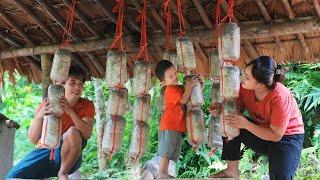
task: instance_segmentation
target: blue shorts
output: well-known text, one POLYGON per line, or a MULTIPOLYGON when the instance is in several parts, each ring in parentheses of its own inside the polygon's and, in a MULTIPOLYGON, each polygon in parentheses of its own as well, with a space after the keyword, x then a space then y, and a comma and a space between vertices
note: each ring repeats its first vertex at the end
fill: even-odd
MULTIPOLYGON (((54 149, 54 160, 49 160, 50 154, 50 149, 42 148, 37 148, 33 150, 23 159, 8 172, 7 177, 8 178, 36 179, 53 177, 57 177, 60 168, 61 162, 61 153, 60 155, 61 150, 62 140, 59 147, 59 148, 54 149)), ((80 167, 82 159, 82 152, 75 164, 71 169, 69 173, 70 175, 74 172, 80 167)), ((82 140, 82 150, 86 145, 86 140, 82 140)))

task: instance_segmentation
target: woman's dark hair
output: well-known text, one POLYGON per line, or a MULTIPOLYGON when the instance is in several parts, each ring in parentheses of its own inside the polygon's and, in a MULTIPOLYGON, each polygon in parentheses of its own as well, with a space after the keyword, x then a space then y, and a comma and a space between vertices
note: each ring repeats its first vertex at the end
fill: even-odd
POLYGON ((276 82, 280 82, 284 80, 285 76, 284 75, 284 70, 283 70, 281 65, 276 65, 276 63, 271 57, 267 56, 261 56, 257 58, 248 63, 246 66, 247 67, 252 65, 252 76, 259 82, 265 84, 268 89, 274 89, 276 85, 276 82))
POLYGON ((161 82, 162 80, 163 82, 164 78, 165 71, 174 66, 170 61, 166 60, 161 60, 163 61, 159 61, 156 66, 155 71, 155 73, 157 77, 161 82))

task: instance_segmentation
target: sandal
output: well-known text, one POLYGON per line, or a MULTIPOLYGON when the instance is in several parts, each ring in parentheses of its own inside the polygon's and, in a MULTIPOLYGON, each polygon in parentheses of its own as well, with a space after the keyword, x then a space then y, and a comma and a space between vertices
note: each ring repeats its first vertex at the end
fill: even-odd
POLYGON ((221 171, 217 173, 210 176, 208 177, 211 178, 226 178, 239 179, 239 175, 236 176, 238 177, 235 177, 226 173, 225 171, 221 171))

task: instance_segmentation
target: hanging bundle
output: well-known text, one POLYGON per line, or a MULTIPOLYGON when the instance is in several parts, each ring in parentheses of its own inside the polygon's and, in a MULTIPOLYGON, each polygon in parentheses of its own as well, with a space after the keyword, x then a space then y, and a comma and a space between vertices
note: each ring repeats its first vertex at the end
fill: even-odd
POLYGON ((179 65, 179 64, 176 51, 174 50, 165 50, 163 54, 163 60, 167 60, 171 62, 178 71, 179 65))
POLYGON ((208 139, 208 145, 211 149, 211 151, 213 151, 219 148, 222 148, 223 144, 221 135, 220 122, 220 116, 210 116, 209 124, 208 139))
POLYGON ((205 143, 206 143, 207 138, 206 137, 206 132, 205 125, 203 117, 203 112, 200 110, 191 110, 187 112, 187 127, 188 141, 193 147, 197 147, 205 143))
POLYGON ((134 100, 133 111, 133 116, 134 120, 138 121, 142 121, 147 123, 150 116, 150 106, 151 96, 148 94, 146 95, 136 97, 135 102, 134 100))
POLYGON ((50 160, 53 160, 54 158, 54 148, 56 148, 60 146, 60 142, 62 130, 62 126, 61 121, 59 116, 54 115, 50 115, 48 116, 44 116, 42 128, 42 132, 40 140, 41 147, 43 147, 51 149, 50 156, 50 160))
POLYGON ((132 80, 132 91, 134 95, 138 95, 147 94, 149 91, 152 85, 151 78, 151 63, 144 61, 135 61, 134 72, 133 71, 134 77, 132 80))
POLYGON ((128 81, 127 64, 127 57, 126 52, 119 51, 109 50, 107 54, 106 73, 106 80, 107 86, 112 87, 122 88, 125 87, 125 83, 128 81))
POLYGON ((109 100, 108 98, 106 113, 113 116, 123 116, 129 111, 130 107, 128 95, 128 90, 125 88, 112 88, 110 91, 109 100))
POLYGON ((65 49, 60 49, 60 48, 55 51, 53 61, 51 70, 50 74, 50 78, 55 82, 61 82, 66 81, 67 77, 68 79, 69 70, 71 62, 71 52, 65 49))
POLYGON ((140 121, 134 121, 134 127, 132 132, 129 150, 128 154, 131 160, 132 159, 134 164, 135 163, 136 163, 138 159, 142 156, 146 154, 147 150, 148 139, 149 133, 149 127, 147 123, 140 121))
POLYGON ((178 11, 178 15, 180 31, 179 36, 176 40, 176 44, 177 54, 179 61, 179 67, 181 67, 189 76, 190 71, 192 71, 196 69, 196 61, 194 49, 193 44, 189 37, 185 36, 186 34, 184 22, 184 19, 182 11, 182 5, 181 0, 177 0, 178 11))
POLYGON ((240 84, 240 71, 238 67, 236 66, 229 65, 225 65, 222 69, 222 73, 221 88, 222 88, 221 92, 223 97, 227 99, 233 99, 238 97, 239 96, 240 84))
POLYGON ((56 115, 60 115, 64 112, 62 108, 61 108, 59 104, 59 100, 65 96, 65 90, 63 86, 59 85, 50 84, 48 88, 48 99, 50 103, 51 107, 51 109, 52 113, 56 115))
POLYGON ((121 148, 123 140, 123 138, 126 122, 124 118, 119 116, 112 116, 108 115, 107 118, 106 124, 104 128, 104 131, 102 141, 102 151, 106 153, 109 159, 111 156, 119 152, 121 148))
POLYGON ((228 139, 228 141, 232 140, 233 138, 238 136, 240 134, 240 130, 239 128, 235 128, 228 125, 223 119, 226 116, 228 116, 239 113, 237 111, 237 109, 236 104, 234 100, 226 100, 223 104, 223 111, 220 117, 221 119, 221 132, 222 136, 229 138, 228 139))
POLYGON ((220 79, 220 70, 222 66, 222 62, 223 62, 221 58, 220 59, 218 51, 219 50, 216 49, 212 50, 212 51, 210 55, 210 79, 213 81, 219 81, 220 79))
POLYGON ((213 82, 212 86, 211 95, 211 104, 213 105, 217 104, 221 104, 223 101, 223 97, 221 96, 220 89, 220 82, 213 82))
MULTIPOLYGON (((187 106, 189 110, 201 109, 201 105, 205 104, 204 103, 204 99, 203 95, 202 86, 200 82, 198 81, 194 87, 193 87, 191 91, 190 98, 188 101, 187 106)), ((185 75, 185 80, 190 80, 196 75, 187 75, 186 77, 185 75)))
POLYGON ((113 9, 113 11, 118 12, 118 18, 115 36, 112 42, 109 47, 109 50, 107 55, 106 74, 106 81, 108 86, 111 87, 118 87, 123 88, 128 79, 127 68, 127 56, 125 50, 124 52, 123 37, 123 20, 124 4, 124 0, 117 0, 118 2, 117 6, 113 9))
POLYGON ((62 82, 66 80, 68 77, 69 70, 71 62, 71 52, 67 50, 66 51, 66 47, 72 43, 72 28, 74 20, 74 13, 76 2, 76 0, 72 0, 71 5, 69 9, 68 14, 66 25, 64 29, 64 33, 63 34, 61 47, 57 49, 54 55, 52 66, 50 74, 50 78, 54 81, 62 82))

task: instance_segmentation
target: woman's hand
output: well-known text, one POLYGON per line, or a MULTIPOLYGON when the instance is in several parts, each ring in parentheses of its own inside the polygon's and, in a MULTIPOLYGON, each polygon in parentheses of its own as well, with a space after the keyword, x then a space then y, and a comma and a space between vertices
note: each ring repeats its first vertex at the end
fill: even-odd
POLYGON ((70 105, 64 97, 60 99, 59 100, 59 104, 60 106, 68 116, 69 115, 74 112, 73 111, 73 110, 70 105))
POLYGON ((52 114, 51 110, 51 106, 49 101, 47 97, 44 102, 44 104, 38 112, 38 113, 35 114, 35 119, 37 120, 41 120, 45 117, 43 116, 50 115, 52 114))
POLYGON ((238 114, 232 114, 234 115, 224 116, 224 118, 225 122, 232 127, 242 129, 246 129, 247 126, 249 121, 243 116, 238 114))

